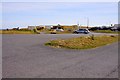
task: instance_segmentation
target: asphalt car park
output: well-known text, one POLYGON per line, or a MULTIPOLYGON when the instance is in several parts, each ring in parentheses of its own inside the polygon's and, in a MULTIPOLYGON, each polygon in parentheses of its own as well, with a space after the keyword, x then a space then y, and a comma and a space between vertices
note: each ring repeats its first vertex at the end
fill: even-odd
MULTIPOLYGON (((28 35, 22 34, 16 35, 18 34, 8 35, 2 35, 2 77, 5 78, 118 78, 118 44, 117 42, 112 44, 97 48, 86 50, 74 50, 68 49, 54 48, 47 46, 44 45, 44 43, 51 40, 76 37, 83 36, 88 36, 92 34, 97 35, 95 36, 101 35, 105 35, 105 34, 96 33, 92 33, 90 34, 42 34, 28 35)), ((108 34, 106 35, 111 35, 112 34, 108 34)))

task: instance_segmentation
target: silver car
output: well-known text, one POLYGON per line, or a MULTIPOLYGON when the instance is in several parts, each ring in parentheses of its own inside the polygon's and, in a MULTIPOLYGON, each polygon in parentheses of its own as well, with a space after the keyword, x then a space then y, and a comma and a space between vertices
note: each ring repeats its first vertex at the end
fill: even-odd
POLYGON ((87 34, 91 32, 87 29, 78 29, 80 30, 75 30, 73 33, 77 34, 82 33, 87 34))

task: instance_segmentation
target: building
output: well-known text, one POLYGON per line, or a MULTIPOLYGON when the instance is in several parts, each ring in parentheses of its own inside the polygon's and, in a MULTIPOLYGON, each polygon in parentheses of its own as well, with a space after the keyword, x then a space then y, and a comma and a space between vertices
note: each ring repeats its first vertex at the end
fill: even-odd
POLYGON ((116 28, 120 27, 120 24, 114 24, 113 28, 114 27, 116 28))
POLYGON ((36 28, 36 26, 28 26, 28 30, 32 30, 36 28))
POLYGON ((120 24, 114 24, 114 25, 111 29, 111 30, 116 31, 120 31, 120 24))
POLYGON ((49 29, 53 28, 53 25, 45 25, 46 30, 47 29, 49 29))
POLYGON ((46 27, 42 25, 39 26, 28 26, 28 29, 31 30, 32 30, 36 28, 38 30, 44 29, 46 27))
POLYGON ((52 27, 51 29, 63 29, 65 31, 72 31, 77 29, 77 25, 62 25, 58 24, 58 25, 52 27))

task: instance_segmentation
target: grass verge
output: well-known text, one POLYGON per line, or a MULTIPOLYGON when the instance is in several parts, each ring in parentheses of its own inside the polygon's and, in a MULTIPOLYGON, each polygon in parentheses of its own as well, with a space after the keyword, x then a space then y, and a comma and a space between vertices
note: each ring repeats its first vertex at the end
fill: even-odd
POLYGON ((115 31, 107 30, 97 30, 92 32, 103 33, 110 33, 119 34, 120 32, 119 31, 115 31))
POLYGON ((112 43, 118 41, 118 36, 112 36, 114 35, 108 36, 97 36, 91 35, 93 36, 83 37, 73 38, 67 39, 53 40, 49 42, 45 43, 45 45, 50 46, 57 48, 62 48, 77 49, 89 49, 98 47, 112 43))
POLYGON ((0 30, 0 34, 36 34, 32 31, 22 31, 12 30, 6 31, 8 30, 3 31, 5 30, 0 30))

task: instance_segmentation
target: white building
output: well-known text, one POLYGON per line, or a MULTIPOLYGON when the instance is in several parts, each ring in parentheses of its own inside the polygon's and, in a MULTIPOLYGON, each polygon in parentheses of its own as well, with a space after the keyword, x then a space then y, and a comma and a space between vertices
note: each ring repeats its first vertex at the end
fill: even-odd
POLYGON ((29 31, 30 30, 34 30, 33 29, 42 27, 45 28, 45 26, 41 25, 39 26, 28 26, 29 31))
POLYGON ((37 27, 35 26, 28 26, 28 29, 31 30, 35 29, 37 27))
POLYGON ((114 24, 113 28, 114 27, 116 27, 116 28, 120 27, 120 24, 114 24))

